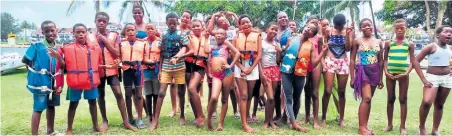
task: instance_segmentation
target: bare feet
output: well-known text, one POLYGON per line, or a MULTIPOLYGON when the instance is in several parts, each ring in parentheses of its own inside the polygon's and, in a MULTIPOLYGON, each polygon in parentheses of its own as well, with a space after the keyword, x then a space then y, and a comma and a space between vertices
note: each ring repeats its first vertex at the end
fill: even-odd
POLYGON ((181 126, 185 125, 185 118, 183 117, 181 117, 179 121, 180 121, 180 124, 181 126))
POLYGON ((382 130, 385 132, 389 132, 393 130, 393 126, 386 126, 388 127, 382 130))
POLYGON ((131 125, 130 123, 126 122, 124 122, 123 125, 124 128, 129 130, 136 131, 136 128, 131 125))
POLYGON ((223 124, 219 123, 217 129, 217 131, 223 131, 224 127, 223 128, 223 124))
POLYGON ((198 117, 200 118, 196 119, 196 127, 200 128, 204 126, 204 117, 198 117))
POLYGON ((407 136, 408 135, 406 130, 401 128, 400 130, 400 134, 403 136, 407 136))
POLYGON ((243 126, 242 124, 242 128, 244 132, 251 133, 255 133, 256 131, 256 130, 252 128, 248 125, 243 126))
POLYGON ((320 125, 321 127, 325 127, 326 125, 326 120, 322 120, 320 125))
POLYGON ((213 127, 211 119, 208 119, 207 122, 207 127, 209 131, 213 131, 213 127))
POLYGON ((173 117, 177 114, 173 111, 169 113, 168 115, 169 117, 173 117))
POLYGON ((66 135, 72 135, 72 133, 73 135, 72 130, 67 130, 66 133, 66 135))
POLYGON ((315 129, 320 129, 321 128, 317 122, 315 121, 314 120, 313 127, 315 129))
POLYGON ((296 123, 291 123, 291 127, 296 130, 301 132, 305 133, 309 130, 308 129, 300 126, 296 123))
POLYGON ((48 128, 47 133, 47 135, 50 135, 55 131, 50 129, 50 130, 49 130, 48 128))
POLYGON ((102 125, 102 129, 103 128, 106 130, 108 130, 109 126, 108 125, 108 121, 103 121, 102 125))
POLYGON ((92 129, 96 132, 105 132, 107 130, 105 128, 95 127, 92 129))
POLYGON ((339 126, 342 128, 344 128, 346 126, 344 121, 343 120, 339 122, 339 126))
POLYGON ((363 135, 373 135, 371 131, 370 131, 366 128, 359 128, 358 130, 358 134, 363 135))
POLYGON ((270 124, 273 129, 279 129, 279 127, 273 122, 270 123, 270 124))
POLYGON ((153 131, 157 129, 158 127, 158 123, 157 122, 153 122, 149 128, 150 131, 153 131))
POLYGON ((262 127, 263 129, 267 129, 269 125, 269 123, 264 122, 263 126, 262 127))
POLYGON ((440 136, 442 135, 438 132, 440 131, 433 131, 431 134, 435 136, 440 136))

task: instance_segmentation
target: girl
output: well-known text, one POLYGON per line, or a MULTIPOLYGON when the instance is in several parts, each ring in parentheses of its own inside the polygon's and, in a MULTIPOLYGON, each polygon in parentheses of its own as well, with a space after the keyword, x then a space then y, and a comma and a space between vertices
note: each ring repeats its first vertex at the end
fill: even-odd
MULTIPOLYGON (((124 86, 126 93, 126 103, 129 120, 133 120, 132 107, 132 103, 131 98, 133 95, 136 109, 138 116, 138 121, 136 124, 138 128, 145 128, 144 123, 142 119, 143 102, 142 89, 142 83, 143 69, 145 66, 141 64, 146 54, 145 49, 148 45, 148 42, 140 40, 136 37, 137 33, 137 27, 133 24, 125 24, 124 30, 126 35, 125 41, 124 39, 120 44, 120 56, 122 63, 122 70, 124 71, 123 76, 124 86), (132 88, 133 85, 135 89, 132 88)), ((134 120, 130 122, 135 122, 134 120)))
POLYGON ((189 42, 188 46, 194 51, 194 55, 186 58, 186 62, 192 64, 186 67, 191 67, 191 72, 191 76, 188 76, 190 79, 188 83, 189 97, 192 108, 195 114, 197 126, 201 128, 204 124, 204 115, 202 111, 201 101, 198 92, 198 87, 205 73, 205 69, 207 61, 207 54, 205 53, 203 48, 209 46, 209 42, 206 35, 202 30, 202 22, 196 19, 192 21, 191 28, 192 33, 188 36, 189 42))
POLYGON ((292 31, 292 36, 296 36, 298 34, 297 31, 298 33, 297 29, 297 25, 295 20, 290 20, 288 24, 289 29, 292 31))
POLYGON ((255 130, 248 125, 246 116, 248 115, 247 107, 254 88, 256 80, 260 79, 259 78, 259 73, 257 64, 260 62, 262 49, 261 46, 261 37, 260 32, 253 30, 252 23, 250 19, 247 15, 244 15, 239 18, 240 26, 240 31, 238 35, 234 40, 234 46, 242 53, 240 63, 236 63, 235 73, 236 82, 239 88, 240 92, 240 110, 242 123, 242 127, 245 132, 255 132, 255 130))
POLYGON ((142 6, 136 5, 132 8, 133 17, 135 21, 135 25, 137 29, 137 32, 136 37, 139 39, 146 39, 148 37, 146 31, 145 27, 146 25, 143 20, 144 14, 144 10, 142 6))
MULTIPOLYGON (((379 40, 372 37, 373 28, 372 23, 370 19, 365 18, 359 22, 360 31, 363 33, 363 37, 354 40, 352 46, 350 65, 351 79, 350 86, 355 89, 354 93, 355 99, 360 98, 362 99, 359 108, 358 114, 359 120, 359 124, 358 133, 362 135, 372 135, 374 134, 368 127, 367 123, 369 118, 371 106, 371 101, 377 85, 379 89, 383 88, 383 83, 381 79, 383 72, 383 57, 382 42, 379 40)), ((339 79, 338 82, 342 82, 339 79)))
POLYGON ((267 36, 266 38, 262 40, 262 51, 263 49, 262 59, 260 64, 260 77, 262 81, 264 89, 267 95, 266 107, 265 110, 265 119, 264 123, 263 128, 268 128, 268 125, 275 129, 279 127, 274 123, 273 119, 274 107, 274 91, 278 83, 281 79, 280 73, 279 71, 279 67, 277 63, 279 57, 280 58, 281 49, 279 43, 275 42, 274 38, 277 34, 278 26, 274 23, 270 23, 266 30, 267 36))
POLYGON ((321 125, 326 127, 326 118, 327 110, 330 98, 332 91, 334 79, 335 75, 336 75, 338 83, 339 103, 339 115, 340 113, 339 122, 339 126, 345 127, 344 118, 344 112, 346 99, 345 98, 345 93, 346 85, 348 78, 349 70, 348 63, 348 58, 346 52, 350 50, 351 42, 353 37, 349 34, 353 29, 353 23, 349 28, 344 27, 346 23, 346 17, 342 14, 336 14, 333 19, 334 27, 326 29, 325 39, 328 39, 328 44, 329 50, 324 60, 323 70, 326 71, 324 75, 324 79, 325 89, 322 102, 322 118, 321 125))
POLYGON ((452 42, 452 27, 448 26, 441 26, 436 29, 436 35, 437 41, 428 45, 424 47, 414 60, 411 60, 416 71, 422 81, 424 85, 423 98, 422 103, 419 110, 419 118, 420 122, 419 127, 420 131, 420 135, 426 135, 425 124, 431 105, 434 104, 434 113, 433 122, 432 135, 440 135, 438 129, 442 118, 444 105, 452 87, 452 72, 450 67, 452 63, 451 59, 452 55, 451 46, 446 44, 452 42), (428 54, 428 67, 425 76, 422 70, 421 71, 420 63, 428 54))
POLYGON ((320 55, 317 54, 313 43, 309 39, 316 35, 318 30, 316 24, 309 24, 304 27, 302 34, 293 38, 289 40, 289 45, 283 58, 280 70, 283 74, 282 75, 282 81, 284 93, 285 101, 285 107, 288 118, 289 118, 291 127, 296 130, 303 132, 307 132, 307 128, 302 127, 297 124, 295 118, 294 108, 295 99, 301 99, 293 94, 297 93, 301 94, 304 84, 306 74, 307 76, 308 65, 311 63, 312 66, 317 66, 323 56, 325 56, 327 48, 324 46, 320 55))
POLYGON ((144 75, 144 88, 143 95, 145 95, 145 98, 146 106, 145 110, 147 110, 147 118, 149 122, 151 121, 155 113, 155 109, 158 96, 158 92, 160 87, 160 84, 158 80, 158 76, 159 72, 158 67, 160 59, 160 54, 161 46, 160 48, 161 40, 157 34, 157 30, 154 24, 146 24, 146 29, 148 37, 147 39, 150 45, 149 48, 145 48, 146 55, 144 59, 148 62, 150 62, 145 64, 147 68, 143 71, 144 75))
POLYGON ((228 101, 227 97, 233 83, 233 78, 231 69, 233 64, 235 64, 241 55, 237 49, 230 43, 226 41, 226 31, 222 29, 217 29, 215 32, 216 43, 217 45, 212 47, 204 46, 208 48, 204 48, 205 53, 210 54, 211 52, 210 70, 212 78, 212 92, 210 100, 208 106, 208 116, 207 120, 208 124, 208 129, 212 131, 213 130, 212 121, 212 116, 216 109, 216 107, 220 93, 222 93, 222 97, 226 97, 226 99, 221 99, 222 107, 220 116, 220 120, 218 122, 218 126, 217 131, 222 131, 225 117, 228 107, 228 101), (229 56, 229 52, 232 52, 234 55, 233 63, 227 64, 227 60, 229 56))
POLYGON ((385 50, 384 61, 385 67, 384 71, 386 76, 386 81, 388 97, 387 109, 388 125, 386 129, 384 129, 385 132, 392 131, 393 127, 392 123, 394 103, 396 98, 395 90, 395 86, 397 81, 399 82, 399 99, 401 110, 401 118, 400 131, 401 135, 407 135, 405 128, 405 124, 407 112, 407 94, 409 82, 409 73, 411 72, 412 68, 411 64, 407 61, 409 56, 409 60, 414 60, 414 43, 407 42, 405 38, 406 20, 402 19, 395 20, 393 25, 395 29, 396 36, 394 41, 385 41, 385 50))
MULTIPOLYGON (((288 26, 289 22, 287 13, 285 12, 279 12, 277 15, 277 22, 279 26, 278 33, 276 37, 275 36, 275 41, 276 41, 280 44, 281 48, 285 48, 286 44, 287 44, 290 37, 292 36, 293 32, 288 26)), ((275 121, 285 123, 287 122, 287 117, 283 118, 281 118, 282 116, 282 112, 280 112, 284 110, 284 99, 282 93, 281 82, 279 82, 275 91, 275 111, 276 113, 274 119, 275 121)), ((282 56, 284 53, 284 51, 282 51, 282 56)))

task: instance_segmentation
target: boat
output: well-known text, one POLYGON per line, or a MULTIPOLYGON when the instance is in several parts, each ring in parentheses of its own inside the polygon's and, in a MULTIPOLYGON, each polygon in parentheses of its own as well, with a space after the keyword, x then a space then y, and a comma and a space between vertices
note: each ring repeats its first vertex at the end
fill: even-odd
POLYGON ((2 74, 13 71, 18 68, 25 66, 25 65, 22 61, 23 56, 21 55, 17 52, 13 52, 11 53, 7 53, 1 54, 0 67, 1 74, 2 74))

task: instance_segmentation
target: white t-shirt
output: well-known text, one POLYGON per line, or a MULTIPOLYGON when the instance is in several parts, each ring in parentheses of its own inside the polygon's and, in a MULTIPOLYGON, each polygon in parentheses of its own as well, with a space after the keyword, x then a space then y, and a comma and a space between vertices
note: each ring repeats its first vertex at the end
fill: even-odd
POLYGON ((276 57, 277 53, 276 46, 279 46, 274 40, 273 43, 270 43, 264 39, 263 41, 262 39, 262 57, 261 62, 263 67, 276 66, 277 66, 276 57))

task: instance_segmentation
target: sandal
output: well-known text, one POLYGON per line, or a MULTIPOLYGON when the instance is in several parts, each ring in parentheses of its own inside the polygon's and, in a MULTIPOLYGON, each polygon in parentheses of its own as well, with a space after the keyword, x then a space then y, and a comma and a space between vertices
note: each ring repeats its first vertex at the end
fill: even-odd
POLYGON ((252 119, 254 123, 258 123, 259 122, 258 117, 254 116, 253 118, 252 116, 252 119))
POLYGON ((137 128, 142 129, 144 129, 146 127, 143 121, 141 120, 139 120, 136 124, 137 128))
POLYGON ((129 124, 134 125, 136 124, 136 120, 134 119, 129 119, 128 123, 129 121, 129 124))
POLYGON ((238 113, 234 113, 234 118, 236 119, 240 119, 240 115, 238 113))

